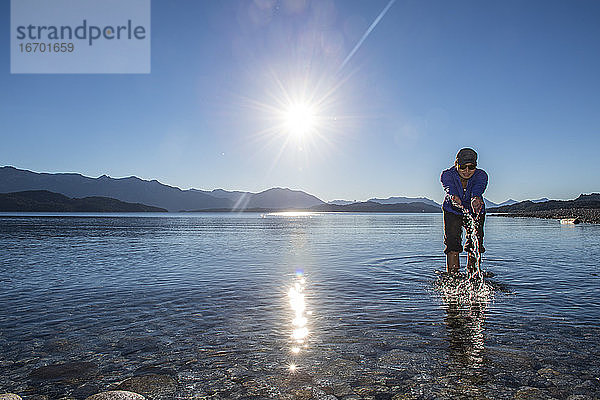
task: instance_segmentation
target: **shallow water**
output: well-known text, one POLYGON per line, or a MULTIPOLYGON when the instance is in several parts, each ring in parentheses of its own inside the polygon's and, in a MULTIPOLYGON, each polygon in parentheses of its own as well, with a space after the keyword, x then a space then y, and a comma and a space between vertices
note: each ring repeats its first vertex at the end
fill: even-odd
POLYGON ((347 398, 385 399, 398 398, 544 398, 567 398, 572 393, 600 397, 600 225, 565 226, 551 220, 521 219, 487 216, 485 227, 485 251, 482 267, 494 292, 490 301, 466 304, 443 300, 439 289, 444 264, 441 214, 316 214, 310 215, 210 214, 188 215, 171 214, 76 216, 65 214, 57 216, 0 217, 0 391, 14 392, 26 399, 84 398, 99 391, 111 389, 127 378, 152 375, 162 377, 162 390, 147 389, 148 399, 347 398), (300 308, 306 335, 295 335, 300 308), (302 296, 289 297, 298 283, 302 296))

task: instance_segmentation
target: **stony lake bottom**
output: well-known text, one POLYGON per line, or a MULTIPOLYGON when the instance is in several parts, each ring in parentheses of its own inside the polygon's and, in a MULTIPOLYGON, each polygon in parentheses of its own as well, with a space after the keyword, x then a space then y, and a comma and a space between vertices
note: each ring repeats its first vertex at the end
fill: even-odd
POLYGON ((0 215, 0 392, 14 392, 26 399, 83 399, 97 392, 118 388, 141 392, 148 399, 422 399, 600 398, 600 225, 564 226, 553 220, 488 216, 485 223, 485 253, 482 266, 493 295, 483 301, 455 301, 442 296, 444 262, 441 214, 236 214, 10 215, 0 215))

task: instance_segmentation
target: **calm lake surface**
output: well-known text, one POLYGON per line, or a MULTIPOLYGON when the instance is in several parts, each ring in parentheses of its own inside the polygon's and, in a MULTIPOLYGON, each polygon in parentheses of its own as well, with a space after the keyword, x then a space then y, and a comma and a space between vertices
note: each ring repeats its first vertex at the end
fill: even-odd
POLYGON ((495 294, 487 301, 467 303, 443 300, 439 290, 444 264, 441 214, 321 214, 303 215, 163 214, 20 216, 0 215, 0 392, 14 392, 26 399, 81 399, 103 390, 144 386, 147 399, 318 399, 569 398, 600 398, 600 225, 565 226, 555 220, 517 219, 487 216, 483 268, 495 294))

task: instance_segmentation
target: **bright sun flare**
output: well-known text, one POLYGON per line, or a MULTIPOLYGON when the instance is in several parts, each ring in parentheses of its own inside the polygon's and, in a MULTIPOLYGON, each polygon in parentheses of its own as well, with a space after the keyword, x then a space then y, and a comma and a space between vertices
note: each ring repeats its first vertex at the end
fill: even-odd
POLYGON ((314 108, 311 105, 303 103, 299 103, 297 104, 292 104, 285 112, 283 117, 286 130, 289 134, 294 136, 297 138, 302 138, 313 132, 316 128, 316 117, 314 108))

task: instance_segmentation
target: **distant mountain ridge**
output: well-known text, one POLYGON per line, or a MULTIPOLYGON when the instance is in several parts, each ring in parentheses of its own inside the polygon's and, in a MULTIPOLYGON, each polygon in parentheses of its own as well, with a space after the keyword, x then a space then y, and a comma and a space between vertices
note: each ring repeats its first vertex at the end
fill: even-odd
POLYGON ((220 189, 210 192, 192 189, 186 190, 163 184, 155 180, 148 181, 136 177, 118 178, 113 178, 103 175, 97 178, 92 178, 74 173, 38 173, 8 166, 0 168, 0 193, 5 193, 35 190, 44 190, 65 195, 70 198, 81 198, 95 196, 107 197, 130 203, 139 203, 166 209, 171 212, 186 210, 219 209, 235 209, 242 210, 248 207, 261 207, 274 209, 292 207, 299 207, 306 208, 325 203, 316 197, 303 192, 280 188, 273 188, 260 193, 234 192, 228 192, 220 189))
POLYGON ((257 209, 257 208, 268 209, 276 209, 295 208, 304 209, 323 204, 326 204, 321 200, 314 196, 301 191, 284 188, 272 188, 259 193, 254 193, 238 191, 226 191, 222 189, 216 189, 212 191, 202 191, 195 189, 191 190, 207 194, 219 198, 227 199, 233 203, 232 210, 257 209))
POLYGON ((591 194, 582 194, 574 200, 549 200, 540 202, 536 202, 529 200, 512 204, 488 209, 488 212, 497 213, 511 213, 530 212, 545 211, 563 209, 572 209, 576 208, 581 209, 592 209, 600 208, 600 193, 593 193, 591 194))
MULTIPOLYGON (((397 196, 398 197, 391 197, 384 199, 376 198, 372 198, 366 201, 367 202, 382 204, 399 204, 418 203, 422 203, 439 207, 442 205, 430 199, 423 197, 418 197, 414 198, 397 196)), ((352 204, 365 203, 360 201, 355 200, 351 201, 347 200, 333 200, 326 203, 332 205, 348 205, 352 204)))
POLYGON ((125 202, 140 203, 166 209, 170 211, 177 211, 188 208, 206 208, 221 207, 230 205, 226 200, 220 199, 201 193, 186 192, 178 188, 162 184, 156 180, 148 181, 136 177, 118 178, 113 178, 103 175, 97 178, 92 178, 74 173, 37 173, 12 167, 1 167, 0 172, 0 193, 34 190, 46 190, 55 193, 59 193, 71 198, 80 198, 94 196, 99 196, 113 198, 125 202))
POLYGON ((434 206, 441 207, 441 204, 427 198, 423 197, 414 198, 406 197, 391 197, 384 199, 372 198, 367 201, 374 202, 382 204, 399 204, 414 203, 418 202, 428 204, 434 206))
POLYGON ((361 202, 344 205, 328 204, 319 205, 311 208, 310 211, 321 212, 378 212, 401 213, 441 213, 441 209, 439 205, 433 205, 420 202, 405 203, 383 204, 377 202, 370 201, 366 202, 361 202))
POLYGON ((359 202, 356 200, 352 201, 346 200, 334 200, 327 202, 327 204, 336 205, 346 205, 355 203, 359 202))
POLYGON ((43 190, 37 190, 35 191, 26 191, 0 194, 0 211, 5 212, 166 212, 166 209, 159 208, 137 203, 129 203, 110 198, 100 197, 70 198, 64 195, 43 190))
MULTIPOLYGON (((519 202, 513 199, 509 199, 501 203, 497 204, 490 201, 484 198, 484 200, 486 204, 486 208, 498 207, 501 206, 512 205, 517 203, 519 202)), ((544 197, 539 199, 533 200, 529 200, 534 203, 538 203, 548 201, 549 199, 544 197)))

